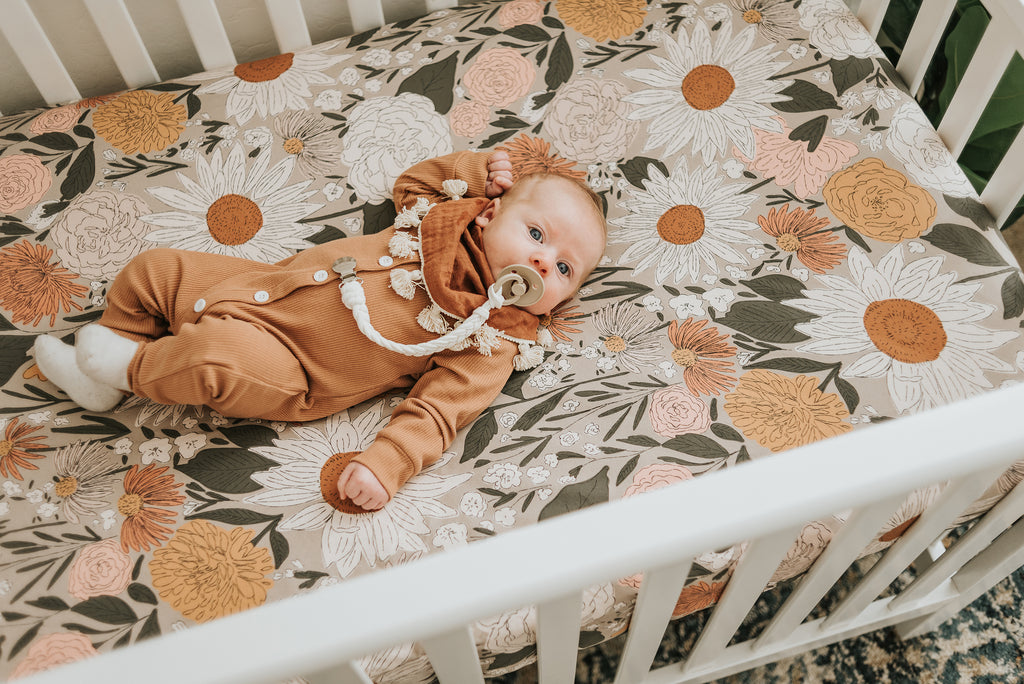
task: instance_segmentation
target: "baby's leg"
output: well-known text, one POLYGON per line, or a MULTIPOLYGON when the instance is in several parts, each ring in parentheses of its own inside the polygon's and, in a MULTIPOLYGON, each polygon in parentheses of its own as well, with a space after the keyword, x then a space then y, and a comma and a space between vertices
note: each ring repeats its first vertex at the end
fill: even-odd
POLYGON ((126 391, 130 391, 127 375, 129 365, 139 347, 139 343, 119 335, 108 328, 97 324, 90 324, 78 331, 75 349, 78 368, 89 377, 98 382, 126 391))
POLYGON ((124 397, 123 393, 116 388, 88 377, 78 368, 75 348, 62 342, 57 338, 47 335, 39 335, 34 344, 34 358, 41 372, 52 382, 62 389, 76 404, 90 411, 108 411, 118 404, 124 397))
POLYGON ((227 317, 206 316, 196 324, 183 324, 176 334, 141 344, 130 365, 128 375, 132 392, 162 404, 200 404, 210 406, 227 416, 287 420, 301 419, 301 411, 310 408, 306 399, 308 384, 305 372, 291 351, 272 334, 254 325, 227 317))

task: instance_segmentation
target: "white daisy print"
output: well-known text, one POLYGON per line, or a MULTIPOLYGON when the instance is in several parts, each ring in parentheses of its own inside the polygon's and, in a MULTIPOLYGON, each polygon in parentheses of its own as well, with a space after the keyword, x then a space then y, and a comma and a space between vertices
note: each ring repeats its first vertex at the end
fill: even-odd
POLYGON ((715 164, 688 171, 685 158, 681 156, 675 169, 667 177, 653 165, 648 166, 648 178, 643 182, 644 190, 630 189, 631 198, 619 205, 630 213, 609 222, 623 229, 612 232, 609 243, 624 243, 629 245, 619 259, 618 264, 638 262, 633 271, 634 275, 656 265, 656 281, 660 285, 670 278, 677 283, 686 278, 695 283, 703 272, 717 274, 720 260, 728 264, 747 264, 747 258, 732 245, 759 245, 760 241, 746 233, 759 230, 758 225, 744 218, 757 195, 743 192, 750 186, 746 183, 728 183, 715 164))
POLYGON ((287 53, 201 74, 196 78, 203 80, 215 78, 219 79, 199 89, 199 93, 227 93, 226 112, 228 116, 234 116, 239 125, 243 125, 258 113, 262 118, 290 109, 309 109, 307 99, 312 98, 311 85, 332 85, 335 81, 334 77, 326 75, 323 71, 351 56, 323 54, 337 43, 332 43, 300 53, 287 53))
POLYGON ((994 386, 984 371, 1015 373, 1014 367, 990 353, 1019 335, 1016 331, 986 329, 977 323, 993 313, 995 306, 971 300, 981 286, 980 282, 956 283, 956 272, 941 273, 944 256, 933 256, 905 264, 902 245, 897 245, 874 266, 861 248, 851 246, 848 258, 852 279, 831 275, 816 276, 826 289, 806 290, 805 299, 787 300, 784 304, 821 316, 810 322, 794 326, 812 339, 797 350, 814 353, 855 357, 839 374, 845 378, 885 378, 893 404, 900 413, 921 411, 962 399, 994 386))
POLYGON ((302 219, 324 206, 303 201, 317 192, 306 190, 311 180, 285 186, 296 162, 291 155, 269 168, 270 152, 264 149, 246 168, 247 157, 241 145, 236 143, 226 157, 217 149, 209 159, 199 155, 195 164, 196 180, 177 173, 181 188, 165 187, 150 187, 147 191, 177 211, 141 215, 141 220, 158 228, 144 236, 146 240, 175 248, 227 255, 270 263, 276 262, 313 245, 305 239, 319 230, 320 226, 301 223, 302 219))
POLYGON ((336 454, 365 450, 388 421, 389 416, 384 415, 384 400, 380 400, 351 422, 346 410, 318 422, 291 428, 294 438, 274 440, 274 446, 251 448, 256 452, 280 464, 251 477, 266 489, 246 498, 247 503, 265 506, 305 506, 280 524, 283 530, 322 530, 321 548, 324 564, 334 564, 342 577, 348 577, 362 561, 374 568, 378 561, 388 561, 400 552, 418 555, 428 552, 432 531, 424 518, 451 518, 458 512, 437 500, 472 476, 469 472, 448 476, 438 475, 447 459, 443 458, 408 481, 381 510, 370 512, 349 513, 337 510, 325 501, 320 484, 321 468, 336 454))
POLYGON ((650 56, 658 69, 637 69, 626 72, 628 76, 653 88, 626 95, 623 100, 639 106, 628 118, 650 120, 645 151, 665 145, 665 155, 674 154, 692 142, 696 153, 701 153, 705 165, 735 144, 747 159, 755 156, 754 128, 777 132, 782 132, 775 113, 767 104, 786 100, 787 96, 778 93, 793 81, 770 79, 789 63, 772 60, 781 53, 772 45, 753 48, 757 30, 751 25, 733 38, 731 23, 725 22, 713 41, 706 23, 698 20, 690 36, 681 30, 677 41, 666 40, 664 44, 668 59, 654 55, 650 56))

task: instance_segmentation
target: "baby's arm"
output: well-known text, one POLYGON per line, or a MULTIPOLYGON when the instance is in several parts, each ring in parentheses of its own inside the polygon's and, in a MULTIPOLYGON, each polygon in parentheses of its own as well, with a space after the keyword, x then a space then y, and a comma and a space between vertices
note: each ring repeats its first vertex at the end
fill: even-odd
MULTIPOLYGON (((355 458, 342 474, 343 480, 353 465, 360 464, 368 469, 386 492, 385 502, 409 479, 437 460, 452 441, 457 430, 469 424, 485 410, 499 393, 512 372, 514 356, 518 353, 516 345, 503 340, 501 346, 486 358, 473 347, 457 352, 448 350, 434 355, 431 360, 431 366, 414 385, 407 397, 395 410, 388 425, 378 433, 373 444, 355 458)), ((343 498, 352 498, 344 491, 340 491, 343 498)), ((351 486, 346 480, 346 490, 351 486)))
POLYGON ((369 511, 380 509, 388 502, 389 496, 387 491, 369 468, 358 462, 352 462, 344 470, 338 479, 337 486, 342 499, 348 499, 358 506, 369 511))
POLYGON ((443 181, 451 179, 458 179, 466 182, 469 188, 464 196, 468 198, 498 196, 490 193, 502 185, 495 186, 491 172, 506 171, 511 181, 511 166, 504 152, 475 152, 464 151, 426 160, 411 167, 400 176, 394 185, 393 198, 397 210, 410 206, 420 197, 425 197, 432 202, 439 202, 448 198, 442 188, 443 181), (489 164, 494 157, 500 163, 502 155, 508 168, 491 168, 489 164))

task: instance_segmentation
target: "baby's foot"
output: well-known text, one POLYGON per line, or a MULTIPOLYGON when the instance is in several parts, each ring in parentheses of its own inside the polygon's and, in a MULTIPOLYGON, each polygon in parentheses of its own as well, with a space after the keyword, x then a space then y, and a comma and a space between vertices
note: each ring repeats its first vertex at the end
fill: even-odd
POLYGON ((110 410, 123 399, 124 394, 115 388, 92 379, 84 374, 77 366, 75 348, 62 342, 54 336, 40 335, 34 343, 34 358, 41 372, 51 381, 59 387, 78 405, 88 410, 101 412, 110 410))
POLYGON ((338 478, 338 490, 342 499, 350 499, 353 503, 367 511, 373 511, 382 508, 389 500, 389 494, 370 469, 358 462, 351 462, 338 478))
POLYGON ((76 358, 79 369, 91 378, 97 381, 124 391, 130 391, 127 376, 127 369, 138 348, 138 343, 115 333, 110 329, 98 324, 91 324, 84 327, 77 333, 76 358))

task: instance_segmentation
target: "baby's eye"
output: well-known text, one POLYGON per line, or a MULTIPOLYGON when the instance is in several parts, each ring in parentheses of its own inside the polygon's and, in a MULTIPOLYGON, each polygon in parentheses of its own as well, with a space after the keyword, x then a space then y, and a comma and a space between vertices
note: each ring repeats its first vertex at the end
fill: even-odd
POLYGON ((557 267, 559 271, 562 275, 569 275, 571 269, 567 263, 563 262, 558 262, 557 267))
POLYGON ((536 228, 530 228, 529 233, 532 238, 539 242, 542 241, 542 234, 540 230, 536 228))

